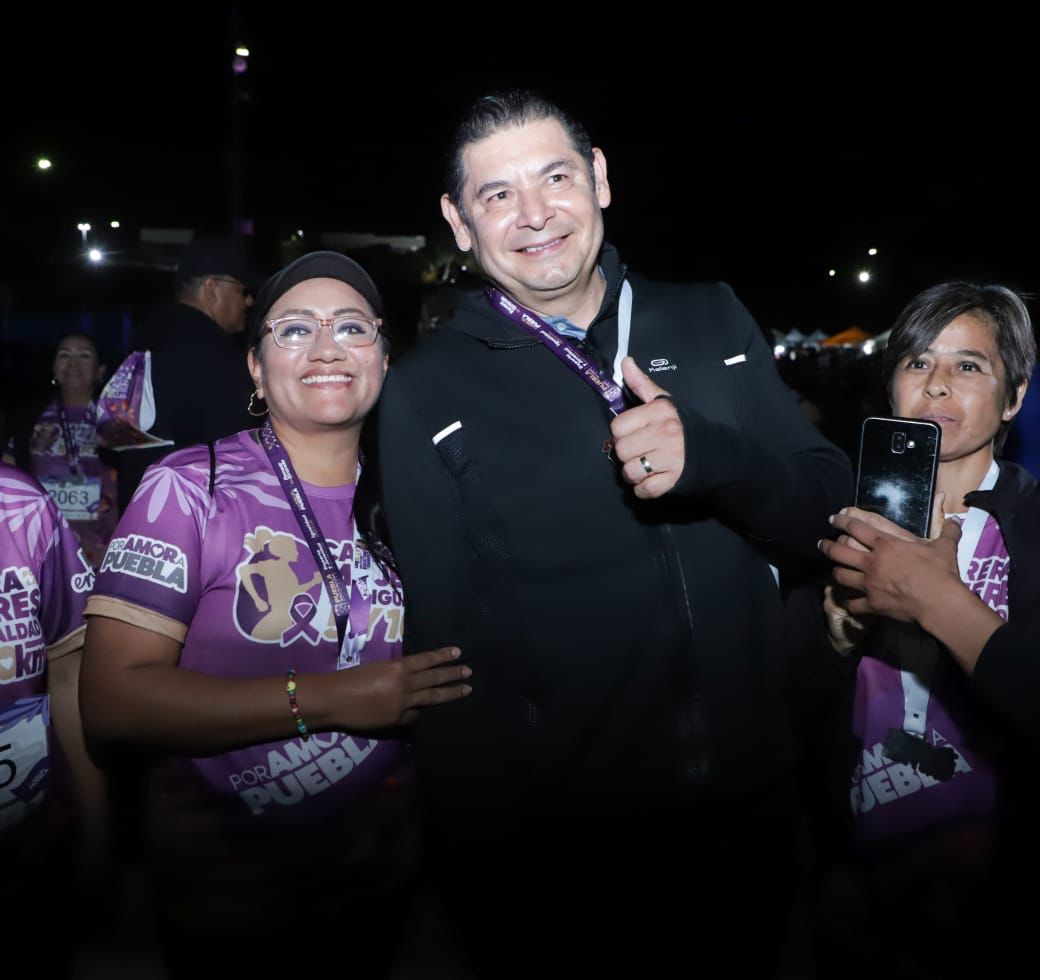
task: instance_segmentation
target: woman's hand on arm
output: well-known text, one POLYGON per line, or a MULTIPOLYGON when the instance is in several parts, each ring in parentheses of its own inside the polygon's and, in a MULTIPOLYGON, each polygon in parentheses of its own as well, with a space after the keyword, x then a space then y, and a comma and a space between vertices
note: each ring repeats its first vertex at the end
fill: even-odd
MULTIPOLYGON (((472 674, 470 668, 455 662, 461 654, 458 648, 446 647, 391 660, 368 663, 330 675, 309 675, 307 688, 326 678, 336 678, 336 690, 314 695, 335 702, 328 707, 334 710, 339 720, 327 727, 349 729, 378 729, 412 723, 423 708, 456 700, 470 694, 471 687, 463 682, 472 674)), ((301 683, 298 693, 301 711, 307 717, 304 700, 310 696, 301 683)))
POLYGON ((861 641, 866 631, 866 621, 852 616, 844 604, 849 598, 845 590, 837 591, 834 585, 827 585, 824 591, 823 607, 827 624, 829 641, 833 649, 842 656, 847 656, 854 651, 861 641))
MULTIPOLYGON (((212 754, 297 734, 286 691, 286 675, 249 678, 220 677, 179 668, 181 644, 170 637, 109 617, 93 616, 89 618, 80 689, 80 703, 86 732, 99 739, 130 740, 171 751, 192 754, 212 754)), ((327 673, 296 675, 298 710, 310 731, 385 728, 413 721, 421 708, 465 697, 471 689, 464 682, 470 669, 455 662, 460 654, 456 648, 445 648, 402 659, 376 662, 327 673)))

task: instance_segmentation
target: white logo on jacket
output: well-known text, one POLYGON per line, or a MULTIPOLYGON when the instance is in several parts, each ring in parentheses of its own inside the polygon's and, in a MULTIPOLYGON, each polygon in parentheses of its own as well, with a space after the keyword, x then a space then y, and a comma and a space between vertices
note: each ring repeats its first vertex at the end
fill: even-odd
POLYGON ((655 358, 650 361, 649 369, 649 373, 656 373, 664 371, 673 371, 677 370, 677 365, 670 363, 667 358, 655 358))

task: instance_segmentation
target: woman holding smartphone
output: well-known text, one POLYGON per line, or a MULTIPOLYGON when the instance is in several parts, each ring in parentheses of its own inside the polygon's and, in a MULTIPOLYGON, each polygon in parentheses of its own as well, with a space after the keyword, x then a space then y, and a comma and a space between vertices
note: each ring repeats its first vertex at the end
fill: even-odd
POLYGON ((885 886, 873 894, 884 903, 926 910, 913 931, 918 942, 965 927, 977 912, 978 886, 987 874, 994 827, 1001 845, 1020 838, 1014 824, 1032 809, 1032 747, 1039 736, 1040 638, 1040 488, 1027 471, 994 458, 1022 402, 1037 354, 1029 313, 1019 296, 1004 287, 951 282, 930 288, 910 301, 891 332, 885 359, 889 395, 894 415, 933 421, 942 429, 932 541, 918 538, 874 514, 850 507, 831 519, 841 536, 820 546, 837 567, 825 603, 831 644, 841 655, 858 654, 852 728, 863 749, 853 770, 850 791, 857 839, 884 875, 885 886), (929 921, 938 905, 928 899, 936 885, 943 887, 948 917, 929 921))

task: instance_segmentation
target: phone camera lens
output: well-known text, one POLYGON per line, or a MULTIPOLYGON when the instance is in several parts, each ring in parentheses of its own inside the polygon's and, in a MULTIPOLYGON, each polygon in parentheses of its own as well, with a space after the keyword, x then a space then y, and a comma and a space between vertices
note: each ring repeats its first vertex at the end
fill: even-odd
POLYGON ((905 452, 907 444, 906 432, 893 432, 892 441, 892 451, 896 454, 901 454, 905 452))

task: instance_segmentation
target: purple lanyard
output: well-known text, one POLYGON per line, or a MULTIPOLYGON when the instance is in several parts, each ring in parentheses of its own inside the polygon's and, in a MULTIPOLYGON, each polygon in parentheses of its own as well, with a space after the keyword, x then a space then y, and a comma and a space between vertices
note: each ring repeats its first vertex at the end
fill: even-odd
POLYGON ((492 285, 486 288, 487 297, 492 306, 514 323, 536 338, 572 371, 597 391, 606 402, 614 415, 620 414, 627 408, 621 387, 615 381, 603 378, 595 362, 581 353, 565 338, 560 335, 547 323, 535 313, 518 304, 492 285))
MULTIPOLYGON (((63 401, 59 396, 57 400, 57 409, 70 471, 74 474, 79 474, 79 447, 72 430, 63 401)), ((84 421, 89 423, 94 422, 95 418, 88 408, 84 421)))
MULTIPOLYGON (((329 550, 326 539, 304 493, 302 485, 268 418, 260 430, 260 439, 311 552, 333 607, 340 652, 345 649, 344 639, 366 638, 372 602, 367 575, 358 578, 350 590, 329 550), (345 631, 349 620, 350 630, 345 631)), ((357 545, 357 533, 352 533, 353 563, 355 569, 369 561, 367 549, 362 560, 357 545)), ((356 526, 352 519, 352 532, 356 526)))

